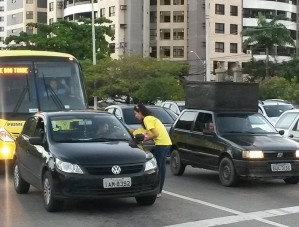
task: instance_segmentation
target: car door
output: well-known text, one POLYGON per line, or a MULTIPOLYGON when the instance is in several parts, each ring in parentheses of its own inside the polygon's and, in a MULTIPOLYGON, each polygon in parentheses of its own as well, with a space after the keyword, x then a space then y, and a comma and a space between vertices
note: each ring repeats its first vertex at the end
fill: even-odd
POLYGON ((193 129, 190 134, 189 142, 192 150, 193 151, 194 159, 198 163, 204 166, 213 167, 214 167, 217 162, 218 162, 218 158, 220 154, 219 147, 217 143, 217 138, 214 134, 210 134, 204 133, 204 129, 205 130, 209 131, 208 126, 209 124, 213 124, 215 127, 215 123, 213 115, 211 112, 201 112, 197 115, 193 129))
POLYGON ((29 137, 33 136, 37 121, 36 117, 30 117, 26 122, 22 131, 22 132, 18 138, 17 137, 16 144, 17 154, 21 173, 23 178, 31 184, 34 182, 34 177, 31 171, 31 163, 29 153, 30 148, 31 150, 31 146, 29 142, 29 137))
POLYGON ((299 142, 299 119, 297 118, 295 122, 295 123, 292 124, 290 129, 288 137, 297 142, 299 142))
POLYGON ((189 138, 191 131, 191 129, 194 123, 195 117, 198 113, 195 111, 187 110, 189 111, 184 111, 180 116, 173 127, 171 134, 171 139, 174 145, 177 146, 179 152, 182 160, 186 162, 191 163, 194 161, 192 158, 193 157, 192 152, 189 145, 189 138))

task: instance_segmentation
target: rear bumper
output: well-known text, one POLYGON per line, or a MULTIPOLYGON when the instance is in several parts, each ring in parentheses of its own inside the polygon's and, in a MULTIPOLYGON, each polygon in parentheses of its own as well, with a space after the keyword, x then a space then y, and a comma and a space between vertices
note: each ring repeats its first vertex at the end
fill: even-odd
POLYGON ((0 160, 12 160, 15 152, 15 142, 5 142, 0 140, 0 160))
POLYGON ((281 179, 294 176, 299 176, 299 161, 295 160, 275 161, 251 161, 237 160, 233 160, 237 174, 242 177, 253 178, 276 178, 281 179), (271 166, 271 164, 278 164, 280 163, 290 163, 291 165, 291 171, 272 171, 271 166))

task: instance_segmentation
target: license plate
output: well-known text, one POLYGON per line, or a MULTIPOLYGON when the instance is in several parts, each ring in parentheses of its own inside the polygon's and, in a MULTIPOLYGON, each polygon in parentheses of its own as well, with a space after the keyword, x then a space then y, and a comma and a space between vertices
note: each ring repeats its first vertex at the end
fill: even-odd
POLYGON ((272 171, 289 171, 293 170, 291 168, 291 164, 289 163, 281 163, 279 164, 271 164, 271 167, 272 171))
POLYGON ((103 187, 106 188, 116 188, 127 187, 131 187, 131 178, 129 177, 127 178, 104 178, 103 181, 103 187))

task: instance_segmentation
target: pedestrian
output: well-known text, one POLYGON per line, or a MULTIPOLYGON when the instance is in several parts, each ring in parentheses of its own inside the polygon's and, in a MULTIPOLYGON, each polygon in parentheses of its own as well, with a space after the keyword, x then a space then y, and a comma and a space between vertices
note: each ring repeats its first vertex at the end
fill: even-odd
POLYGON ((152 112, 148 109, 142 104, 137 104, 134 108, 135 117, 140 120, 142 125, 144 129, 148 131, 148 136, 144 138, 144 142, 149 140, 153 140, 155 144, 155 150, 154 155, 157 161, 158 166, 159 170, 160 184, 160 189, 159 193, 156 197, 161 197, 161 195, 164 183, 166 171, 166 158, 172 143, 167 130, 160 120, 153 116, 152 112))

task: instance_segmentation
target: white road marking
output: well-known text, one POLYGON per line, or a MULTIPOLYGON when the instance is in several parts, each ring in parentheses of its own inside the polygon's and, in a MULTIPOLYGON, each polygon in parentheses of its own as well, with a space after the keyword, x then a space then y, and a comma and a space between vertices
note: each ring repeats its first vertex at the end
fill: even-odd
POLYGON ((200 200, 195 199, 181 195, 167 191, 163 191, 163 193, 169 195, 186 200, 207 206, 235 214, 235 215, 223 217, 216 218, 185 223, 167 226, 168 227, 208 227, 236 223, 244 221, 256 220, 271 225, 279 227, 288 227, 288 226, 267 220, 263 218, 268 218, 290 214, 299 213, 299 206, 291 207, 261 211, 246 213, 235 210, 225 207, 210 203, 200 200))

